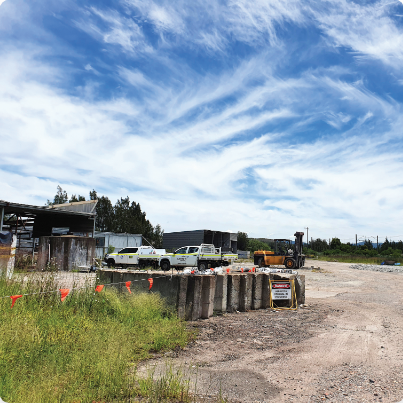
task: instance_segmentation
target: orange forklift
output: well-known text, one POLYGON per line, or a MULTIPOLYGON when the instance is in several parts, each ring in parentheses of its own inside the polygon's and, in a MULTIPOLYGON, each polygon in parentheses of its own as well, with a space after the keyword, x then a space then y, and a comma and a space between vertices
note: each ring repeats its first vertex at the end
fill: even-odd
POLYGON ((300 268, 304 266, 305 262, 305 255, 302 254, 303 240, 304 232, 297 232, 293 235, 295 236, 295 241, 293 245, 289 239, 274 239, 274 251, 259 250, 254 253, 254 264, 260 267, 267 267, 273 265, 283 265, 288 269, 300 268))

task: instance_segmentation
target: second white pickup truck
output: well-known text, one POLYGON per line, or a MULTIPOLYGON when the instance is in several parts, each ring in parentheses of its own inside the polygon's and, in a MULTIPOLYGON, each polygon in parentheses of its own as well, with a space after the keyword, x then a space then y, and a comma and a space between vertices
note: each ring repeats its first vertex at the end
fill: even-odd
POLYGON ((215 246, 211 244, 202 244, 199 246, 185 246, 178 249, 173 253, 162 255, 159 259, 159 266, 163 271, 167 271, 171 268, 182 269, 186 267, 197 267, 199 271, 204 271, 210 268, 213 268, 221 266, 227 266, 238 260, 238 254, 226 254, 221 252, 221 248, 215 248, 215 246))

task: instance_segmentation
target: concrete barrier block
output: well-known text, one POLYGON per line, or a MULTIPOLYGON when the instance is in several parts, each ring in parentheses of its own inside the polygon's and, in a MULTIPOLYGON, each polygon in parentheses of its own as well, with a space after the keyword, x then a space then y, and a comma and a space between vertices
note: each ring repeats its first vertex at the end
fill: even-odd
POLYGON ((254 310, 261 309, 263 304, 263 300, 262 296, 263 288, 262 289, 263 283, 263 278, 264 274, 262 273, 258 273, 254 275, 253 274, 252 280, 253 284, 252 285, 252 309, 254 310))
POLYGON ((99 278, 100 284, 108 284, 113 282, 112 277, 113 279, 113 271, 104 269, 105 270, 99 270, 97 273, 97 277, 99 278))
POLYGON ((188 276, 181 276, 179 284, 179 290, 177 307, 178 317, 182 319, 186 319, 186 300, 188 285, 188 276))
POLYGON ((201 305, 201 318, 206 319, 213 315, 214 303, 215 291, 215 287, 216 277, 212 275, 207 276, 203 276, 202 279, 201 305))
POLYGON ((118 284, 121 283, 123 281, 122 277, 122 273, 118 271, 113 271, 112 274, 112 283, 117 283, 113 285, 120 293, 122 290, 122 288, 123 284, 118 284))
POLYGON ((305 275, 298 275, 295 282, 296 292, 298 305, 305 304, 305 275))
POLYGON ((188 278, 188 285, 186 299, 186 307, 185 316, 186 320, 198 320, 201 316, 201 302, 202 280, 202 276, 192 276, 188 278))
POLYGON ((262 273, 262 308, 265 309, 269 308, 270 306, 270 298, 269 281, 271 277, 271 274, 262 273))
POLYGON ((242 311, 246 311, 251 309, 252 307, 252 291, 253 279, 252 274, 247 273, 249 274, 240 275, 240 285, 239 306, 239 310, 242 311))
POLYGON ((233 312, 239 309, 240 287, 240 275, 234 274, 230 274, 229 276, 228 274, 227 287, 227 311, 232 312, 233 312))
POLYGON ((225 273, 225 275, 217 275, 216 278, 215 292, 214 301, 214 310, 218 312, 226 312, 227 308, 227 281, 228 277, 225 273))

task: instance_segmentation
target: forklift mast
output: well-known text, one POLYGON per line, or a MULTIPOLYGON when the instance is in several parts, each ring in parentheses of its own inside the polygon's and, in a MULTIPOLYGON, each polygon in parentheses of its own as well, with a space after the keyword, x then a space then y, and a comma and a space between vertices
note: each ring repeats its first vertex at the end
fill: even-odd
POLYGON ((297 232, 294 234, 295 238, 295 251, 297 256, 298 256, 302 255, 303 247, 303 240, 304 232, 297 232))

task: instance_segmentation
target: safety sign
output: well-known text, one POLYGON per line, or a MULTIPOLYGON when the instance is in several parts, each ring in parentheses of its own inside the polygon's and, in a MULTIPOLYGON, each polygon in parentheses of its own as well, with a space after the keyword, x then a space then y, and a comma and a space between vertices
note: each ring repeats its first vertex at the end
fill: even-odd
POLYGON ((291 286, 290 282, 271 282, 271 294, 272 300, 291 300, 292 298, 291 290, 291 286))

